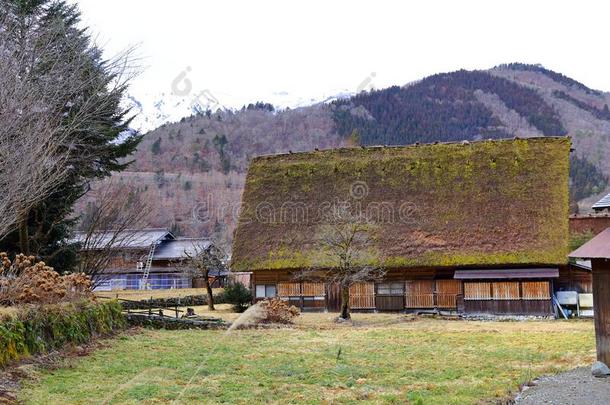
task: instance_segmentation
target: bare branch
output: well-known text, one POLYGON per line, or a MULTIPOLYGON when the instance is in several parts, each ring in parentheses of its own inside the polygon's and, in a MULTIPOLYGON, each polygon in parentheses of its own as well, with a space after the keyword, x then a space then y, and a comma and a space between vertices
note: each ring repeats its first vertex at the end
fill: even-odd
POLYGON ((77 239, 81 246, 79 270, 91 277, 95 287, 104 280, 105 274, 116 254, 117 249, 128 245, 135 239, 136 231, 146 226, 145 218, 148 212, 148 206, 137 193, 131 185, 109 181, 97 183, 88 196, 95 200, 87 205, 79 226, 80 231, 77 235, 77 239))

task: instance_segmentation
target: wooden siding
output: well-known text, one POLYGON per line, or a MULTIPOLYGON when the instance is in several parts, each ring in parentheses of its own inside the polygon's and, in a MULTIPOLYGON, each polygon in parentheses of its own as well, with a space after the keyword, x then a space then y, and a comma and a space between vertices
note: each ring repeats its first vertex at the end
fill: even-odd
POLYGON ((559 269, 560 276, 555 285, 559 290, 570 291, 576 291, 580 293, 592 293, 592 272, 573 265, 566 266, 560 266, 559 269))
POLYGON ((610 364, 610 271, 610 263, 605 259, 593 259, 592 264, 593 282, 594 318, 596 337, 596 342, 597 360, 604 362, 606 364, 610 364))
POLYGON ((436 297, 436 305, 438 308, 449 309, 457 308, 457 300, 458 296, 462 294, 462 287, 463 283, 459 280, 447 279, 445 280, 436 280, 436 289, 435 293, 436 297))
POLYGON ((516 300, 520 299, 519 282, 514 282, 492 282, 492 295, 494 300, 516 300))
POLYGON ((434 280, 407 280, 405 284, 405 308, 434 308, 434 280))
MULTIPOLYGON (((404 283, 404 293, 399 296, 397 288, 383 288, 377 291, 379 285, 374 283, 361 283, 350 288, 350 307, 355 310, 392 310, 415 309, 453 309, 469 313, 552 315, 550 299, 553 284, 548 280, 514 281, 464 281, 452 279, 453 270, 422 269, 412 271, 390 270, 382 283, 404 283)), ((299 283, 294 281, 294 273, 285 271, 257 271, 252 274, 253 285, 260 284, 276 284, 278 295, 301 308, 324 309, 337 312, 340 308, 340 292, 337 285, 325 283, 299 283), (313 297, 324 297, 325 299, 310 299, 313 297)))
POLYGON ((473 300, 492 300, 491 283, 489 282, 464 282, 464 301, 473 300))
POLYGON ((350 294, 349 301, 350 307, 354 309, 375 309, 375 287, 374 283, 358 283, 350 286, 349 296, 350 294))
POLYGON ((551 298, 550 293, 550 283, 547 281, 530 281, 528 282, 522 282, 522 298, 525 300, 548 300, 551 298))
POLYGON ((464 312, 472 314, 476 314, 515 315, 550 316, 554 315, 550 300, 464 300, 464 312))
POLYGON ((277 285, 277 295, 280 297, 297 297, 301 295, 301 287, 300 283, 288 282, 279 282, 277 285))
POLYGON ((325 287, 324 283, 303 283, 302 286, 302 295, 305 296, 312 296, 321 297, 325 296, 325 287))
POLYGON ((325 285, 326 293, 326 308, 330 311, 336 312, 340 311, 341 298, 339 285, 335 283, 330 283, 325 285))

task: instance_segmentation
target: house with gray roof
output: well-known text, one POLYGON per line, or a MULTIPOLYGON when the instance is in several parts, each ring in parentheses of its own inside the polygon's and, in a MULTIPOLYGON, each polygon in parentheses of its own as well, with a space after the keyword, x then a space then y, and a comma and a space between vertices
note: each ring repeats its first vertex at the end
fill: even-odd
MULTIPOLYGON (((115 231, 109 230, 88 233, 82 232, 75 235, 74 242, 81 244, 81 254, 86 255, 104 254, 110 257, 105 268, 94 275, 95 290, 154 289, 190 288, 200 286, 201 282, 197 277, 195 270, 185 265, 185 260, 197 252, 210 246, 211 240, 204 238, 178 238, 165 228, 115 231)), ((213 283, 221 285, 228 273, 217 271, 211 273, 213 283)))
POLYGON ((594 204, 593 203, 592 209, 597 212, 604 211, 610 211, 610 194, 607 194, 601 199, 594 204))

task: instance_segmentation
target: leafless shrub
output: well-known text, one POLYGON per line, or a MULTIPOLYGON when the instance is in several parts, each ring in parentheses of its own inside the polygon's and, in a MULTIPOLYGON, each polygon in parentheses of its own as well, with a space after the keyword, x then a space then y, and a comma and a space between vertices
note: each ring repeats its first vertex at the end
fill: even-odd
POLYGON ((385 269, 372 264, 375 260, 367 251, 371 245, 371 234, 376 225, 362 213, 355 214, 350 212, 346 207, 337 206, 325 218, 317 245, 324 257, 321 261, 326 263, 325 268, 314 268, 306 269, 296 274, 295 279, 304 280, 320 281, 339 285, 341 292, 341 306, 340 319, 350 319, 349 300, 349 290, 352 285, 363 282, 369 282, 381 279, 387 273, 385 269))
POLYGON ((13 263, 5 253, 0 253, 2 264, 0 275, 0 304, 5 305, 28 304, 47 304, 79 300, 85 298, 92 299, 91 282, 87 276, 81 273, 76 273, 60 276, 53 268, 46 266, 44 262, 37 262, 33 256, 17 255, 13 263))
POLYGON ((214 301, 213 292, 209 280, 210 272, 214 271, 219 272, 226 270, 225 260, 226 255, 222 249, 214 243, 210 243, 204 246, 199 245, 194 240, 192 247, 192 251, 185 251, 184 253, 187 258, 181 265, 186 268, 189 272, 193 273, 192 269, 194 269, 194 276, 198 276, 202 278, 206 291, 208 306, 209 310, 214 310, 214 301))

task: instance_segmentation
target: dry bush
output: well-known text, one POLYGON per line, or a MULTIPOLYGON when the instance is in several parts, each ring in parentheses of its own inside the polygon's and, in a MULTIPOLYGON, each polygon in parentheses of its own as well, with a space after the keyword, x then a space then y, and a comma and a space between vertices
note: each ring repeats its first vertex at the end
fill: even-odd
POLYGON ((0 271, 0 305, 30 304, 46 304, 79 300, 84 298, 93 299, 93 295, 91 291, 91 279, 83 273, 74 273, 61 276, 51 267, 47 266, 44 262, 36 260, 33 256, 17 255, 14 261, 10 260, 6 253, 0 253, 2 264, 0 271))
POLYGON ((284 301, 278 298, 275 298, 263 301, 259 304, 265 312, 265 317, 261 321, 261 323, 271 323, 292 324, 295 317, 299 316, 300 312, 298 308, 289 305, 284 301))
POLYGON ((259 324, 292 324, 295 317, 300 315, 299 309, 294 306, 290 306, 284 301, 278 298, 274 298, 267 300, 261 301, 256 304, 251 306, 234 321, 228 330, 228 333, 236 329, 241 329, 255 326, 259 324))

